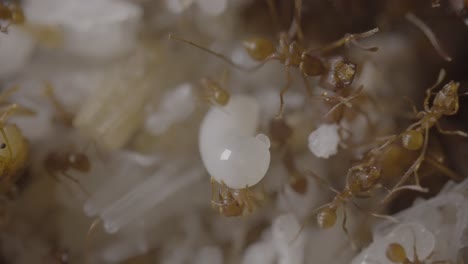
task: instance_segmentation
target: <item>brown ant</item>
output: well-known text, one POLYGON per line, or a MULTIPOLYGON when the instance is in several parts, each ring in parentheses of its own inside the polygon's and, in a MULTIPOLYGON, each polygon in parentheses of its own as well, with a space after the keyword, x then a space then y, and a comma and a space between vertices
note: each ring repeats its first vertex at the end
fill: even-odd
POLYGON ((281 33, 279 37, 279 42, 277 47, 271 40, 265 38, 259 37, 252 38, 244 41, 243 45, 250 57, 261 63, 251 68, 246 68, 236 64, 224 55, 211 50, 193 42, 174 36, 170 33, 169 38, 178 41, 182 42, 200 49, 213 55, 226 62, 237 69, 250 72, 258 69, 268 62, 274 60, 278 61, 285 66, 287 83, 280 91, 280 108, 278 113, 278 117, 282 116, 284 105, 284 95, 290 87, 292 80, 290 73, 290 68, 298 68, 300 71, 309 94, 311 93, 307 77, 313 77, 329 75, 330 70, 334 72, 335 83, 338 87, 347 85, 351 83, 355 72, 355 65, 342 60, 339 64, 332 62, 333 67, 324 62, 324 54, 349 43, 368 51, 377 51, 376 47, 367 48, 360 45, 356 40, 366 38, 378 32, 378 28, 373 29, 359 34, 348 34, 326 46, 315 50, 307 49, 303 48, 299 42, 295 40, 291 41, 287 33, 281 33))
POLYGON ((84 173, 90 172, 91 165, 89 160, 86 154, 79 152, 72 152, 60 153, 51 151, 46 157, 43 163, 44 167, 50 176, 51 176, 58 181, 58 173, 77 184, 84 192, 88 194, 88 193, 80 183, 77 179, 68 174, 68 170, 75 170, 84 173))
POLYGON ((10 24, 24 24, 25 20, 25 17, 23 11, 21 7, 18 3, 9 3, 7 4, 3 2, 5 1, 0 1, 0 20, 5 20, 9 23, 5 26, 1 26, 0 24, 0 32, 7 33, 9 28, 10 24))
POLYGON ((432 106, 428 105, 433 90, 441 83, 445 76, 445 71, 441 70, 437 81, 433 86, 426 90, 426 96, 424 100, 424 110, 419 113, 413 105, 413 110, 420 119, 408 127, 404 132, 397 136, 390 137, 389 141, 393 141, 401 137, 402 144, 405 149, 412 150, 417 150, 421 149, 419 156, 401 178, 384 200, 385 201, 394 193, 400 190, 407 189, 411 189, 425 192, 428 190, 421 187, 419 182, 418 170, 424 160, 426 155, 429 137, 429 130, 435 126, 441 134, 456 135, 468 138, 468 134, 462 131, 448 131, 443 129, 438 122, 444 116, 449 116, 454 115, 458 112, 459 106, 459 96, 458 91, 460 83, 451 81, 442 87, 441 91, 437 92, 432 102, 432 106), (415 185, 399 187, 406 182, 412 173, 415 177, 415 185))
POLYGON ((219 213, 227 217, 234 217, 246 215, 251 214, 255 208, 257 203, 257 197, 255 197, 250 188, 247 187, 243 189, 232 189, 228 187, 222 182, 218 187, 217 198, 215 195, 215 186, 216 182, 212 177, 211 181, 212 189, 212 194, 211 203, 213 207, 218 209, 219 213))

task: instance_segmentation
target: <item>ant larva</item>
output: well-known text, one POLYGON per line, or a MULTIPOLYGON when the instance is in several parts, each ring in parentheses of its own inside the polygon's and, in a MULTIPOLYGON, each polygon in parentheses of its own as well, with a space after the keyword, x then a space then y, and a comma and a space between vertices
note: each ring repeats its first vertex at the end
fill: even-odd
POLYGON ((84 173, 90 172, 91 164, 87 155, 83 153, 79 152, 72 152, 60 153, 52 151, 53 152, 48 153, 43 163, 44 167, 50 176, 51 176, 58 181, 58 174, 62 175, 76 184, 86 193, 88 193, 80 183, 77 179, 68 174, 68 170, 75 170, 84 173))
MULTIPOLYGON (((307 77, 315 77, 328 75, 330 70, 328 64, 324 62, 325 60, 324 54, 349 43, 368 51, 377 51, 376 47, 369 48, 361 46, 356 40, 366 38, 371 36, 378 32, 378 28, 373 29, 362 33, 352 34, 348 34, 336 41, 321 48, 313 50, 303 48, 299 42, 295 40, 291 41, 289 36, 285 33, 280 34, 278 45, 276 47, 274 42, 268 39, 260 37, 252 38, 244 41, 243 45, 249 56, 261 63, 251 68, 247 68, 236 64, 224 55, 211 50, 193 42, 169 34, 169 39, 179 41, 195 47, 215 56, 237 69, 244 71, 251 72, 260 68, 265 64, 270 61, 276 60, 285 66, 287 84, 280 90, 280 108, 277 116, 281 118, 284 107, 284 95, 290 87, 292 79, 290 72, 290 68, 296 68, 300 71, 309 94, 311 93, 307 77)), ((331 69, 334 73, 334 77, 338 86, 344 86, 350 83, 354 77, 355 70, 353 66, 343 60, 339 63, 335 62, 330 63, 333 67, 331 69)))
POLYGON ((0 24, 0 32, 7 33, 9 28, 10 24, 24 24, 25 20, 25 17, 22 9, 19 3, 12 3, 6 4, 2 1, 0 1, 0 20, 4 20, 8 21, 6 26, 1 26, 0 24))
POLYGON ((468 133, 461 131, 449 131, 445 130, 440 126, 439 122, 442 117, 454 115, 458 112, 459 106, 459 96, 458 91, 460 84, 457 82, 451 81, 443 86, 441 90, 437 92, 432 102, 432 106, 429 105, 429 101, 433 93, 431 92, 441 83, 445 76, 445 71, 441 70, 437 81, 433 86, 426 90, 426 96, 424 100, 424 110, 419 113, 413 105, 413 110, 416 114, 419 120, 409 126, 404 132, 399 135, 390 137, 388 141, 393 141, 401 137, 402 144, 405 149, 412 150, 421 150, 420 154, 410 167, 393 188, 389 194, 384 200, 385 201, 389 199, 391 195, 400 190, 409 189, 425 192, 428 190, 420 186, 418 171, 425 158, 427 150, 429 138, 429 130, 435 126, 440 133, 450 135, 456 135, 464 137, 468 137, 468 133), (415 185, 404 186, 399 187, 406 182, 411 174, 414 174, 415 185))
POLYGON ((215 191, 215 186, 216 182, 212 177, 211 181, 212 189, 212 194, 211 203, 213 207, 217 208, 220 214, 227 217, 243 216, 252 213, 257 203, 257 199, 253 193, 253 191, 248 187, 241 189, 232 189, 228 187, 223 183, 219 184, 216 198, 215 191))

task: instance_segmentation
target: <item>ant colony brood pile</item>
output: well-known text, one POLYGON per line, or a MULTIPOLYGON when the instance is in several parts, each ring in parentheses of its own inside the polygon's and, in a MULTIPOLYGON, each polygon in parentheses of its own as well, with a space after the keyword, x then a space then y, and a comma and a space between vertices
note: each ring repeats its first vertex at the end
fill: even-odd
POLYGON ((378 0, 160 0, 0 0, 0 264, 93 264, 100 263, 144 264, 153 263, 176 264, 379 264, 468 263, 468 72, 466 60, 468 53, 468 1, 458 0, 378 0))

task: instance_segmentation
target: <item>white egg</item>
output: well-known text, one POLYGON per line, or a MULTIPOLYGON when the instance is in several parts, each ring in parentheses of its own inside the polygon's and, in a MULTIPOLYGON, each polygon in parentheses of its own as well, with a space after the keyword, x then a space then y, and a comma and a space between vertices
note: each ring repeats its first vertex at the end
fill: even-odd
POLYGON ((228 104, 223 107, 213 107, 206 115, 200 127, 199 142, 199 148, 202 159, 207 170, 214 179, 219 183, 225 183, 227 187, 235 189, 240 189, 252 186, 258 183, 265 175, 269 167, 270 159, 270 154, 269 150, 270 144, 268 137, 262 134, 255 136, 258 123, 259 115, 259 103, 252 97, 240 95, 232 96, 228 104))
POLYGON ((309 150, 317 157, 326 159, 333 155, 337 154, 338 149, 338 145, 340 141, 340 137, 338 131, 339 127, 335 124, 322 124, 308 136, 308 142, 309 150))

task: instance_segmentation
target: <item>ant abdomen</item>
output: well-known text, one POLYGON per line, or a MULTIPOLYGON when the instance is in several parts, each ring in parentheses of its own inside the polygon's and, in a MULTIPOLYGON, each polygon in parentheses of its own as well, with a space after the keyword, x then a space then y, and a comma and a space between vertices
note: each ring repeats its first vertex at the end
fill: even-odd
POLYGON ((262 61, 266 59, 271 55, 275 53, 276 49, 272 42, 269 40, 264 38, 256 37, 243 41, 243 45, 245 49, 251 58, 258 61, 262 61))
POLYGON ((402 143, 404 147, 405 148, 409 150, 416 150, 420 149, 423 145, 424 141, 424 137, 422 132, 421 131, 413 130, 408 130, 402 134, 402 143))
POLYGON ((317 214, 317 223, 319 227, 323 229, 327 229, 332 227, 335 225, 337 218, 336 209, 337 208, 328 206, 319 210, 317 214))
POLYGON ((405 263, 406 260, 407 262, 407 255, 405 250, 401 244, 396 243, 393 243, 389 244, 386 251, 386 255, 388 259, 389 260, 394 263, 405 263))
POLYGON ((299 65, 300 70, 307 76, 311 77, 314 76, 318 76, 322 75, 325 71, 325 68, 323 62, 317 57, 312 56, 304 52, 301 56, 301 61, 299 65))

